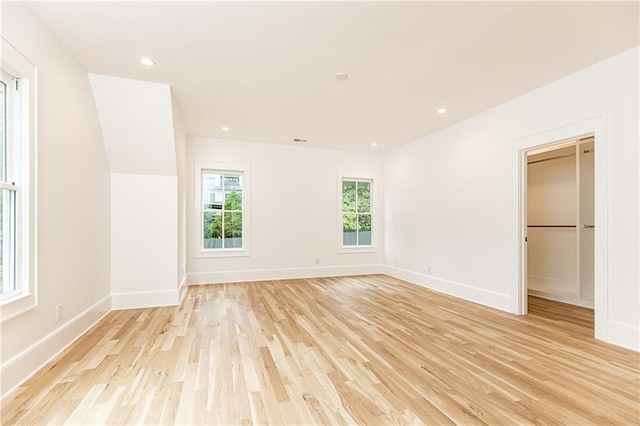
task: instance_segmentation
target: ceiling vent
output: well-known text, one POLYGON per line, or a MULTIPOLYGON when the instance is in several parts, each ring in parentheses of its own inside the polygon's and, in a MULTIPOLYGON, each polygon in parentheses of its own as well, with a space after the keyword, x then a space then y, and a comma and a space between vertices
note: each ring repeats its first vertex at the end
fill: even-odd
POLYGON ((295 138, 294 137, 293 142, 298 143, 307 143, 308 141, 307 139, 295 138))

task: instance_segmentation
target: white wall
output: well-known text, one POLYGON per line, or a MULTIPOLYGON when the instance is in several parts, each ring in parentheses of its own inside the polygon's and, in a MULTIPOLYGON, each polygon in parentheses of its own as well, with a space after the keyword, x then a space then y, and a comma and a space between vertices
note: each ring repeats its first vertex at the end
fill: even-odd
POLYGON ((178 110, 174 105, 169 85, 94 74, 89 74, 112 175, 111 183, 111 285, 113 308, 118 309, 178 304, 179 300, 179 287, 183 280, 184 244, 180 245, 180 231, 184 229, 184 215, 179 213, 179 202, 184 202, 185 185, 178 178, 179 168, 184 175, 186 144, 178 110))
MULTIPOLYGON (((570 157, 558 158, 548 161, 535 162, 527 166, 527 215, 528 225, 576 225, 577 198, 576 159, 575 155, 570 157)), ((555 292, 562 295, 579 298, 577 278, 577 258, 576 254, 577 234, 581 228, 528 228, 527 260, 528 288, 542 291, 555 292)), ((570 146, 569 150, 551 151, 557 155, 564 155, 568 152, 575 152, 575 146, 570 146)))
POLYGON ((111 287, 114 309, 120 309, 140 307, 174 305, 178 303, 177 279, 178 275, 177 206, 177 177, 173 176, 136 175, 112 173, 111 179, 111 287))
MULTIPOLYGON (((196 283, 302 277, 380 272, 383 264, 383 250, 382 241, 376 253, 339 254, 338 219, 339 199, 337 177, 339 171, 375 173, 382 176, 382 155, 375 153, 363 153, 248 142, 199 138, 189 138, 188 153, 188 259, 189 283, 196 283), (208 161, 249 164, 251 168, 251 256, 228 258, 197 258, 197 220, 194 202, 194 161, 208 161)), ((379 219, 378 226, 382 227, 383 221, 379 219)))
POLYGON ((172 113, 170 87, 166 84, 157 83, 89 73, 111 172, 154 175, 175 175, 177 166, 172 113))
POLYGON ((109 214, 109 171, 94 103, 87 75, 57 42, 25 3, 2 2, 2 36, 37 67, 38 78, 37 82, 38 202, 37 212, 38 278, 38 304, 34 309, 1 324, 1 358, 2 368, 1 393, 4 395, 80 334, 110 309, 109 271, 109 214), (57 304, 63 304, 63 319, 56 323, 55 314, 57 304))
POLYGON ((607 117, 609 152, 599 154, 607 160, 608 197, 604 202, 609 219, 607 277, 608 284, 605 340, 639 350, 639 329, 638 224, 638 63, 639 49, 635 48, 469 119, 389 152, 385 162, 386 250, 387 272, 462 297, 508 311, 512 309, 512 292, 518 282, 519 218, 519 157, 517 140, 603 115, 607 117), (427 265, 431 265, 431 273, 427 274, 427 265))

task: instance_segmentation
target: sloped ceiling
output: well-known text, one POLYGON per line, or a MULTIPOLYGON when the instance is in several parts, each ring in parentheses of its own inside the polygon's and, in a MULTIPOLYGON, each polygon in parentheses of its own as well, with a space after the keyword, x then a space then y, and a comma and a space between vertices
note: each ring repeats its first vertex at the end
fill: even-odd
POLYGON ((121 173, 155 175, 176 175, 177 171, 172 108, 170 87, 168 85, 95 74, 89 74, 110 168, 112 173, 121 173))

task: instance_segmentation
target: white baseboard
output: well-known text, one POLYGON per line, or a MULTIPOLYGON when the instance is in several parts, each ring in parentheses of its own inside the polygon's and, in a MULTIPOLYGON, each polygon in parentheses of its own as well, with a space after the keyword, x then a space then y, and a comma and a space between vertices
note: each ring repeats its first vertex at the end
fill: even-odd
POLYGON ((577 289, 577 285, 575 281, 562 280, 554 278, 530 274, 527 278, 528 278, 528 287, 540 291, 559 291, 568 293, 575 294, 577 289))
POLYGON ((621 323, 616 321, 608 320, 608 327, 607 342, 619 346, 639 352, 640 352, 640 329, 639 327, 621 323))
POLYGON ((179 300, 178 304, 181 304, 185 297, 187 292, 186 291, 188 286, 187 283, 187 275, 185 274, 182 279, 179 285, 178 291, 179 295, 179 300))
POLYGON ((0 367, 2 400, 9 396, 23 383, 83 335, 111 310, 111 295, 108 295, 71 319, 52 332, 35 342, 27 348, 7 361, 0 367))
POLYGON ((139 292, 117 293, 112 293, 112 309, 117 310, 168 306, 174 306, 179 304, 180 300, 179 289, 175 289, 173 290, 166 290, 139 292))
POLYGON ((385 264, 384 273, 390 276, 436 291, 507 312, 511 312, 511 298, 509 294, 504 294, 486 290, 424 274, 422 274, 391 266, 385 264))
POLYGON ((285 279, 310 278, 337 276, 378 274, 383 272, 383 265, 379 264, 370 264, 366 265, 330 266, 303 268, 266 269, 258 270, 228 271, 196 273, 188 273, 188 284, 210 284, 234 282, 244 282, 285 279))
POLYGON ((536 290, 529 288, 528 293, 529 295, 536 296, 541 298, 560 302, 570 304, 587 308, 594 309, 594 302, 592 301, 580 299, 573 297, 569 297, 548 292, 536 290))

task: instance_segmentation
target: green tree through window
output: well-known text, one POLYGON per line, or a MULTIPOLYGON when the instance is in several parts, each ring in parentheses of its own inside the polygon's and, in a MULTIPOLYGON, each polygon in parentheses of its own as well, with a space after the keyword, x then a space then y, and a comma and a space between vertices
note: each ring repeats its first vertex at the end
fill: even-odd
POLYGON ((241 211, 242 207, 242 197, 235 191, 233 191, 227 195, 224 204, 224 211, 216 216, 209 226, 209 237, 205 234, 205 238, 214 238, 218 238, 223 235, 223 220, 224 222, 224 238, 235 238, 242 237, 242 215, 241 211))
POLYGON ((371 236, 372 228, 371 189, 372 182, 369 180, 356 180, 344 179, 342 182, 342 209, 343 243, 344 246, 368 246, 372 244, 372 240, 371 236))

